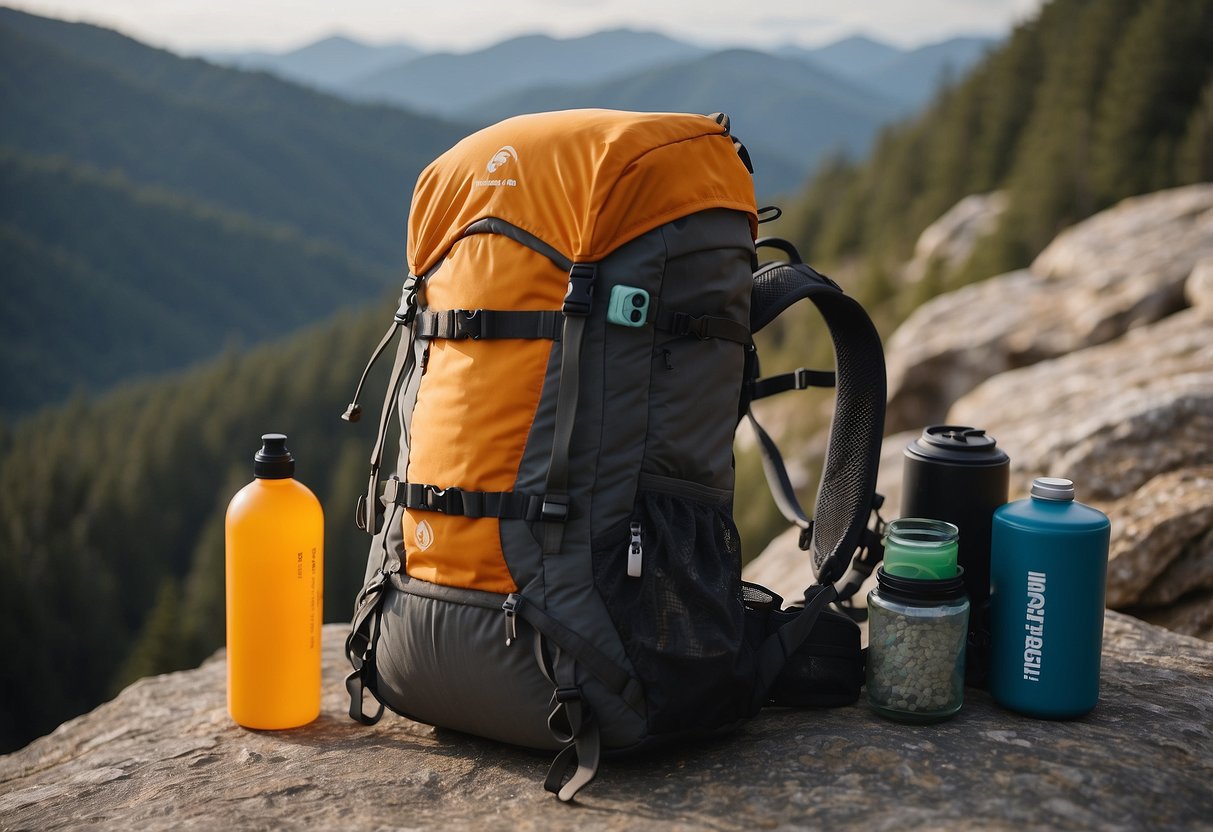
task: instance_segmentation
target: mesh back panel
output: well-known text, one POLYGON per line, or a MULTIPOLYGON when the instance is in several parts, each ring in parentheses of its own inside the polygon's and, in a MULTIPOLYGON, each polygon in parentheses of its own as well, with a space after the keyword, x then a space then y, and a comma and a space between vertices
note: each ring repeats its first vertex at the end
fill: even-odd
POLYGON ((874 493, 884 421, 886 390, 884 356, 879 336, 862 306, 804 264, 780 264, 762 269, 755 275, 751 312, 751 329, 757 332, 791 304, 805 298, 813 300, 829 327, 835 351, 837 377, 835 410, 814 517, 812 556, 817 578, 824 583, 838 580, 848 567, 866 524, 874 493))

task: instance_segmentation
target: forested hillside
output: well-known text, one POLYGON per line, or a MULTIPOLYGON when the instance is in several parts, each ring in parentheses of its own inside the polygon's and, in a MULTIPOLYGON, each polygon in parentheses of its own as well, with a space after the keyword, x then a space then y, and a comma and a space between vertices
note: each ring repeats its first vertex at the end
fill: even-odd
POLYGON ((817 262, 836 266, 856 259, 862 263, 863 295, 870 303, 896 298, 898 318, 929 294, 1025 265, 1060 229, 1125 197, 1165 187, 1213 179, 1213 0, 1053 0, 971 73, 933 101, 924 113, 883 133, 870 157, 856 165, 840 159, 822 168, 793 207, 785 228, 817 262), (1009 205, 998 230, 979 245, 968 264, 951 274, 931 274, 925 284, 906 291, 896 284, 896 270, 909 256, 920 232, 967 194, 1005 189, 1009 205))
POLYGON ((75 388, 104 389, 127 377, 166 372, 230 346, 248 345, 310 323, 353 298, 372 298, 383 291, 389 272, 332 243, 309 238, 295 228, 238 215, 156 187, 135 185, 120 171, 103 172, 55 158, 34 157, 0 149, 0 189, 4 194, 0 223, 0 267, 5 289, 0 321, 4 349, 0 361, 0 387, 6 407, 64 400, 75 388))
POLYGON ((0 233, 6 241, 0 278, 6 325, 0 332, 0 415, 59 400, 73 386, 95 391, 121 377, 181 366, 216 353, 231 341, 261 340, 323 317, 342 304, 365 303, 399 278, 404 252, 404 219, 416 174, 466 130, 391 108, 352 105, 260 74, 234 71, 148 47, 109 30, 0 9, 0 165, 3 176, 0 233), (252 321, 256 307, 280 289, 281 312, 252 321), (165 315, 168 303, 189 302, 165 315))
MULTIPOLYGON (((0 641, 7 656, 0 674, 5 707, 0 708, 0 752, 12 749, 100 702, 140 675, 193 666, 222 643, 224 630, 223 567, 223 519, 228 499, 252 477, 252 457, 264 432, 283 431, 298 461, 297 476, 321 498, 326 514, 325 621, 347 620, 365 563, 366 537, 353 526, 354 498, 365 483, 374 419, 354 425, 339 420, 367 356, 391 318, 395 305, 386 299, 374 312, 344 314, 293 337, 173 378, 120 390, 95 401, 77 400, 24 421, 0 436, 0 641)), ((381 394, 386 378, 371 379, 369 401, 381 394)))

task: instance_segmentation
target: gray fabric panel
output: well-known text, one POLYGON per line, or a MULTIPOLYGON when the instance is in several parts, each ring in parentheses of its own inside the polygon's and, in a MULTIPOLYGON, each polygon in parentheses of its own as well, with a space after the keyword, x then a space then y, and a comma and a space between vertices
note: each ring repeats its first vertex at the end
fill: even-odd
MULTIPOLYGON (((614 662, 633 672, 605 605, 594 587, 589 543, 591 519, 596 527, 599 508, 606 507, 609 518, 627 514, 632 506, 648 417, 646 402, 653 333, 652 327, 629 328, 606 324, 606 314, 611 290, 616 284, 643 288, 656 298, 666 247, 658 230, 630 242, 599 264, 593 305, 582 349, 582 388, 570 457, 571 512, 560 553, 544 559, 533 531, 521 520, 501 523, 503 551, 523 595, 587 639, 614 662), (607 391, 602 380, 606 366, 619 364, 616 386, 607 391), (609 432, 603 402, 611 401, 609 432)), ((515 489, 543 489, 550 455, 562 344, 553 349, 541 401, 527 443, 515 489)), ((645 733, 644 718, 591 679, 582 688, 591 706, 600 716, 605 746, 632 745, 645 733)))
POLYGON ((608 530, 616 526, 631 513, 636 495, 637 479, 644 454, 650 416, 648 404, 656 331, 652 324, 659 298, 666 261, 666 243, 659 228, 617 250, 600 265, 601 292, 595 297, 603 311, 603 326, 598 330, 599 338, 587 356, 586 367, 602 381, 601 410, 593 416, 597 432, 597 461, 588 469, 596 475, 592 507, 591 540, 598 540, 608 530), (649 324, 635 329, 606 323, 605 311, 612 289, 619 284, 643 289, 650 294, 649 324))
MULTIPOLYGON (((652 361, 652 381, 648 403, 652 428, 648 434, 643 471, 726 490, 733 488, 732 449, 745 348, 728 340, 670 336, 659 332, 652 361)), ((695 315, 706 314, 723 316, 748 326, 753 248, 747 217, 739 212, 717 210, 699 213, 667 224, 661 228, 669 252, 660 296, 662 307, 695 315)))
POLYGON ((533 656, 533 631, 520 621, 517 638, 508 648, 504 642, 504 614, 500 611, 408 594, 391 587, 387 592, 377 655, 378 695, 394 710, 416 720, 524 746, 552 750, 562 747, 552 736, 546 723, 553 687, 540 670, 533 656))

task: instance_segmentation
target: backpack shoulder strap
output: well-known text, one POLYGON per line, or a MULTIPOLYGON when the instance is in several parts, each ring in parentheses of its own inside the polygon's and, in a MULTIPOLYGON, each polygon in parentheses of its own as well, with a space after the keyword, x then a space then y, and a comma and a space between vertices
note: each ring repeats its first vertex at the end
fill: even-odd
POLYGON ((885 415, 886 381, 883 349, 880 338, 866 311, 834 282, 802 262, 793 245, 783 240, 762 237, 755 245, 775 247, 787 253, 789 261, 765 264, 755 272, 751 303, 751 331, 758 332, 794 303, 806 299, 812 301, 829 327, 836 358, 836 397, 832 425, 812 524, 797 502, 775 444, 759 427, 758 433, 769 483, 784 516, 803 529, 801 548, 810 548, 817 581, 830 584, 842 577, 860 543, 873 503, 885 415))

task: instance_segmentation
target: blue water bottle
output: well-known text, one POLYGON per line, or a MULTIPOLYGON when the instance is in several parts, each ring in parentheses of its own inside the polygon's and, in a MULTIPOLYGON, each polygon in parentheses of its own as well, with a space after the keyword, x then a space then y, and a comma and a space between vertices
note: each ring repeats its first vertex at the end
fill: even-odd
POLYGON ((1098 700, 1110 521, 1102 512, 1075 501, 1073 481, 1057 478, 1038 478, 1033 482, 1030 498, 1003 505, 994 513, 991 554, 991 646, 990 693, 1005 708, 1036 717, 1059 719, 1078 717, 1094 708, 1098 700))

